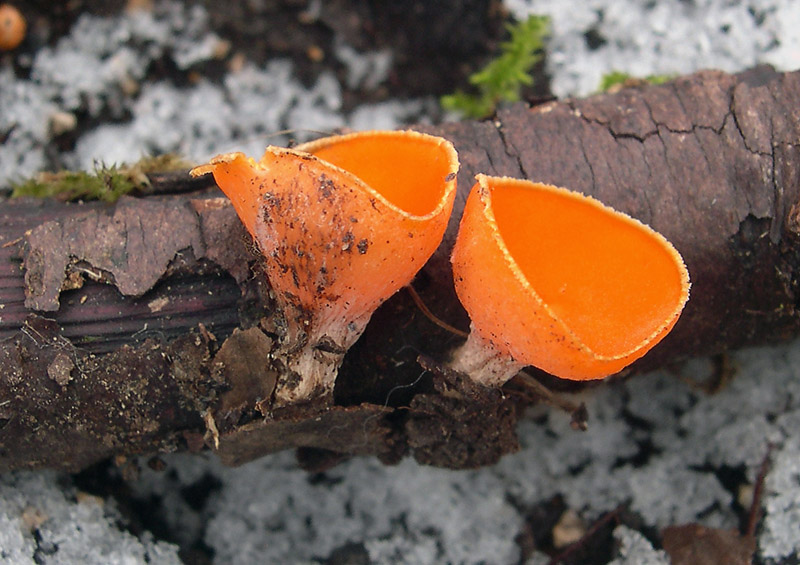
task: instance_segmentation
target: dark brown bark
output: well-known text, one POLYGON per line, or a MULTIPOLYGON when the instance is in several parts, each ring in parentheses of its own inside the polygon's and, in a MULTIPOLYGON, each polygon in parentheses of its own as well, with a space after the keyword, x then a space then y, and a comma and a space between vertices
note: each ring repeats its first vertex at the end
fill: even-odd
MULTIPOLYGON (((318 468, 336 460, 332 454, 374 454, 391 463, 409 452, 423 463, 453 467, 485 466, 516 447, 514 427, 525 401, 518 395, 482 389, 430 362, 426 371, 416 362, 420 353, 442 362, 459 339, 431 324, 402 290, 376 312, 366 333, 346 357, 332 398, 273 411, 271 401, 277 383, 267 361, 276 339, 268 290, 249 241, 230 206, 213 191, 123 199, 114 206, 7 200, 0 213, 0 470, 45 466, 75 470, 109 456, 212 447, 227 464, 238 464, 280 448, 302 447, 304 463, 318 468)), ((413 284, 428 305, 450 324, 466 329, 468 322, 453 293, 448 259, 463 204, 476 172, 534 179, 585 192, 648 223, 672 241, 685 258, 693 281, 691 300, 673 332, 635 367, 641 370, 689 357, 797 336, 800 318, 796 312, 800 234, 800 73, 779 74, 766 67, 735 75, 707 71, 660 85, 533 107, 518 104, 486 122, 467 122, 424 128, 453 140, 460 155, 459 198, 443 245, 413 284)))

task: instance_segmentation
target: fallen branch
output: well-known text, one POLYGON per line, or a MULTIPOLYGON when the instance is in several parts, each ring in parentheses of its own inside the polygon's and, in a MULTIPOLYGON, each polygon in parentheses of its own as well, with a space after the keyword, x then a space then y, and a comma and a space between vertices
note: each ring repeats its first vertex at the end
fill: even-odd
MULTIPOLYGON (((374 454, 391 463, 408 453, 429 464, 464 468, 488 464, 515 448, 514 427, 528 396, 478 389, 437 368, 460 338, 431 323, 406 292, 399 292, 376 312, 365 334, 346 356, 330 403, 272 408, 275 381, 265 368, 275 344, 269 290, 247 236, 229 205, 213 191, 167 195, 172 176, 153 182, 157 195, 107 204, 67 204, 48 201, 4 201, 0 217, 0 470, 40 466, 76 470, 107 457, 210 447, 228 464, 239 464, 275 450, 301 446, 308 466, 336 460, 331 454, 374 454), (499 428, 489 434, 469 422, 489 412, 499 428), (436 361, 428 372, 416 362, 420 353, 436 361)), ((685 258, 693 283, 691 300, 673 332, 632 370, 645 370, 692 356, 712 354, 746 345, 784 340, 798 334, 800 319, 796 310, 800 256, 800 117, 800 73, 780 74, 766 67, 735 75, 706 71, 664 84, 528 108, 522 103, 500 113, 495 120, 423 128, 453 141, 460 155, 459 195, 445 241, 413 285, 424 303, 449 325, 466 330, 469 321, 454 296, 448 260, 463 204, 477 172, 527 178, 583 191, 647 223, 670 239, 685 258)))

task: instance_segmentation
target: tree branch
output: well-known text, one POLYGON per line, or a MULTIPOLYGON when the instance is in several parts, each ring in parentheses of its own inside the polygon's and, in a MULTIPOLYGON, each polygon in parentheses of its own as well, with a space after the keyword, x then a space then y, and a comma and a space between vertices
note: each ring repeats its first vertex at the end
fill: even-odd
MULTIPOLYGON (((320 468, 337 460, 332 454, 374 454, 391 463, 409 453, 428 464, 467 468, 487 464, 516 448, 514 427, 528 396, 481 389, 439 366, 460 339, 432 323, 402 290, 378 310, 363 337, 346 357, 331 401, 272 409, 275 380, 266 363, 276 341, 268 289, 250 242, 230 206, 214 190, 167 195, 170 182, 185 183, 185 177, 154 179, 156 196, 122 199, 115 205, 22 201, 4 201, 0 220, 0 470, 44 466, 74 471, 106 457, 210 447, 228 464, 239 464, 274 450, 300 447, 307 466, 320 468), (417 364, 420 353, 433 360, 417 364)), ((797 335, 800 319, 796 310, 800 256, 800 119, 800 73, 781 74, 763 66, 738 75, 704 71, 669 83, 528 108, 521 104, 501 112, 495 120, 419 128, 451 139, 461 160, 456 208, 442 246, 414 282, 415 289, 439 318, 463 330, 469 323, 452 290, 449 257, 464 202, 477 172, 528 178, 584 192, 647 223, 668 237, 684 256, 693 281, 691 301, 672 333, 632 369, 645 370, 692 356, 712 354, 746 345, 784 340, 797 335)))

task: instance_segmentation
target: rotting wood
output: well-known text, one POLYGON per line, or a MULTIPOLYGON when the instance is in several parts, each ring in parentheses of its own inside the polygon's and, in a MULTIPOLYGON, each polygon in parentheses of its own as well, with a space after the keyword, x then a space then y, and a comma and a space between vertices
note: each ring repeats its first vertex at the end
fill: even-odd
MULTIPOLYGON (((212 447, 230 464, 238 464, 273 450, 300 447, 310 468, 337 458, 327 454, 375 454, 390 463, 409 453, 426 464, 465 468, 488 464, 515 448, 514 428, 526 401, 519 395, 473 390, 441 370, 426 371, 416 362, 420 353, 440 362, 459 339, 431 323, 402 290, 377 311, 366 333, 346 356, 332 399, 310 405, 271 410, 268 377, 252 390, 247 384, 258 378, 259 364, 230 362, 237 350, 269 356, 275 329, 271 324, 269 290, 247 237, 227 203, 214 191, 121 200, 116 206, 5 200, 0 214, 0 470, 40 466, 76 470, 107 457, 212 447), (492 412, 497 428, 490 435, 463 421, 492 412)), ((693 282, 691 299, 674 332, 632 369, 645 370, 684 358, 797 336, 800 322, 796 309, 800 260, 800 73, 781 74, 763 66, 737 75, 705 71, 669 83, 532 107, 520 104, 501 112, 494 120, 419 128, 451 139, 460 154, 459 197, 444 243, 413 285, 437 316, 464 330, 468 322, 453 293, 448 259, 463 204, 476 172, 527 178, 585 192, 647 223, 671 240, 686 260, 693 282)))

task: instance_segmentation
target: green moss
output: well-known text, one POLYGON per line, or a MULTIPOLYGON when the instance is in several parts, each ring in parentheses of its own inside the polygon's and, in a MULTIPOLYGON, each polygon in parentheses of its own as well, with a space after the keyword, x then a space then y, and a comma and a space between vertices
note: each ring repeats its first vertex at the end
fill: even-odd
POLYGON ((54 198, 62 201, 89 200, 97 200, 113 202, 122 196, 134 192, 146 192, 150 185, 147 173, 185 170, 191 167, 190 163, 173 154, 168 154, 156 157, 146 157, 131 165, 97 165, 93 171, 61 171, 53 173, 40 173, 36 177, 13 185, 12 197, 54 198))
POLYGON ((133 191, 137 185, 124 175, 120 175, 115 167, 110 168, 104 166, 96 168, 94 172, 74 171, 62 171, 55 173, 41 173, 35 178, 13 185, 12 197, 19 197, 54 198, 64 201, 81 200, 96 200, 115 201, 122 195, 133 191))
POLYGON ((603 75, 601 79, 600 85, 598 90, 601 92, 606 92, 613 87, 617 85, 621 85, 631 78, 631 74, 624 72, 615 70, 603 75))
POLYGON ((618 86, 623 87, 630 83, 635 84, 640 82, 644 82, 655 85, 667 82, 673 79, 676 75, 672 74, 654 75, 647 75, 644 79, 640 79, 633 77, 629 74, 624 72, 614 70, 602 76, 599 91, 606 92, 618 86))
POLYGON ((532 15, 526 20, 507 27, 511 38, 502 44, 500 55, 481 70, 471 75, 469 81, 476 93, 467 93, 460 91, 441 97, 441 103, 444 109, 458 112, 467 117, 482 118, 492 114, 499 102, 514 102, 519 100, 521 87, 533 85, 533 78, 530 74, 531 70, 542 59, 544 42, 549 32, 549 17, 532 15))

